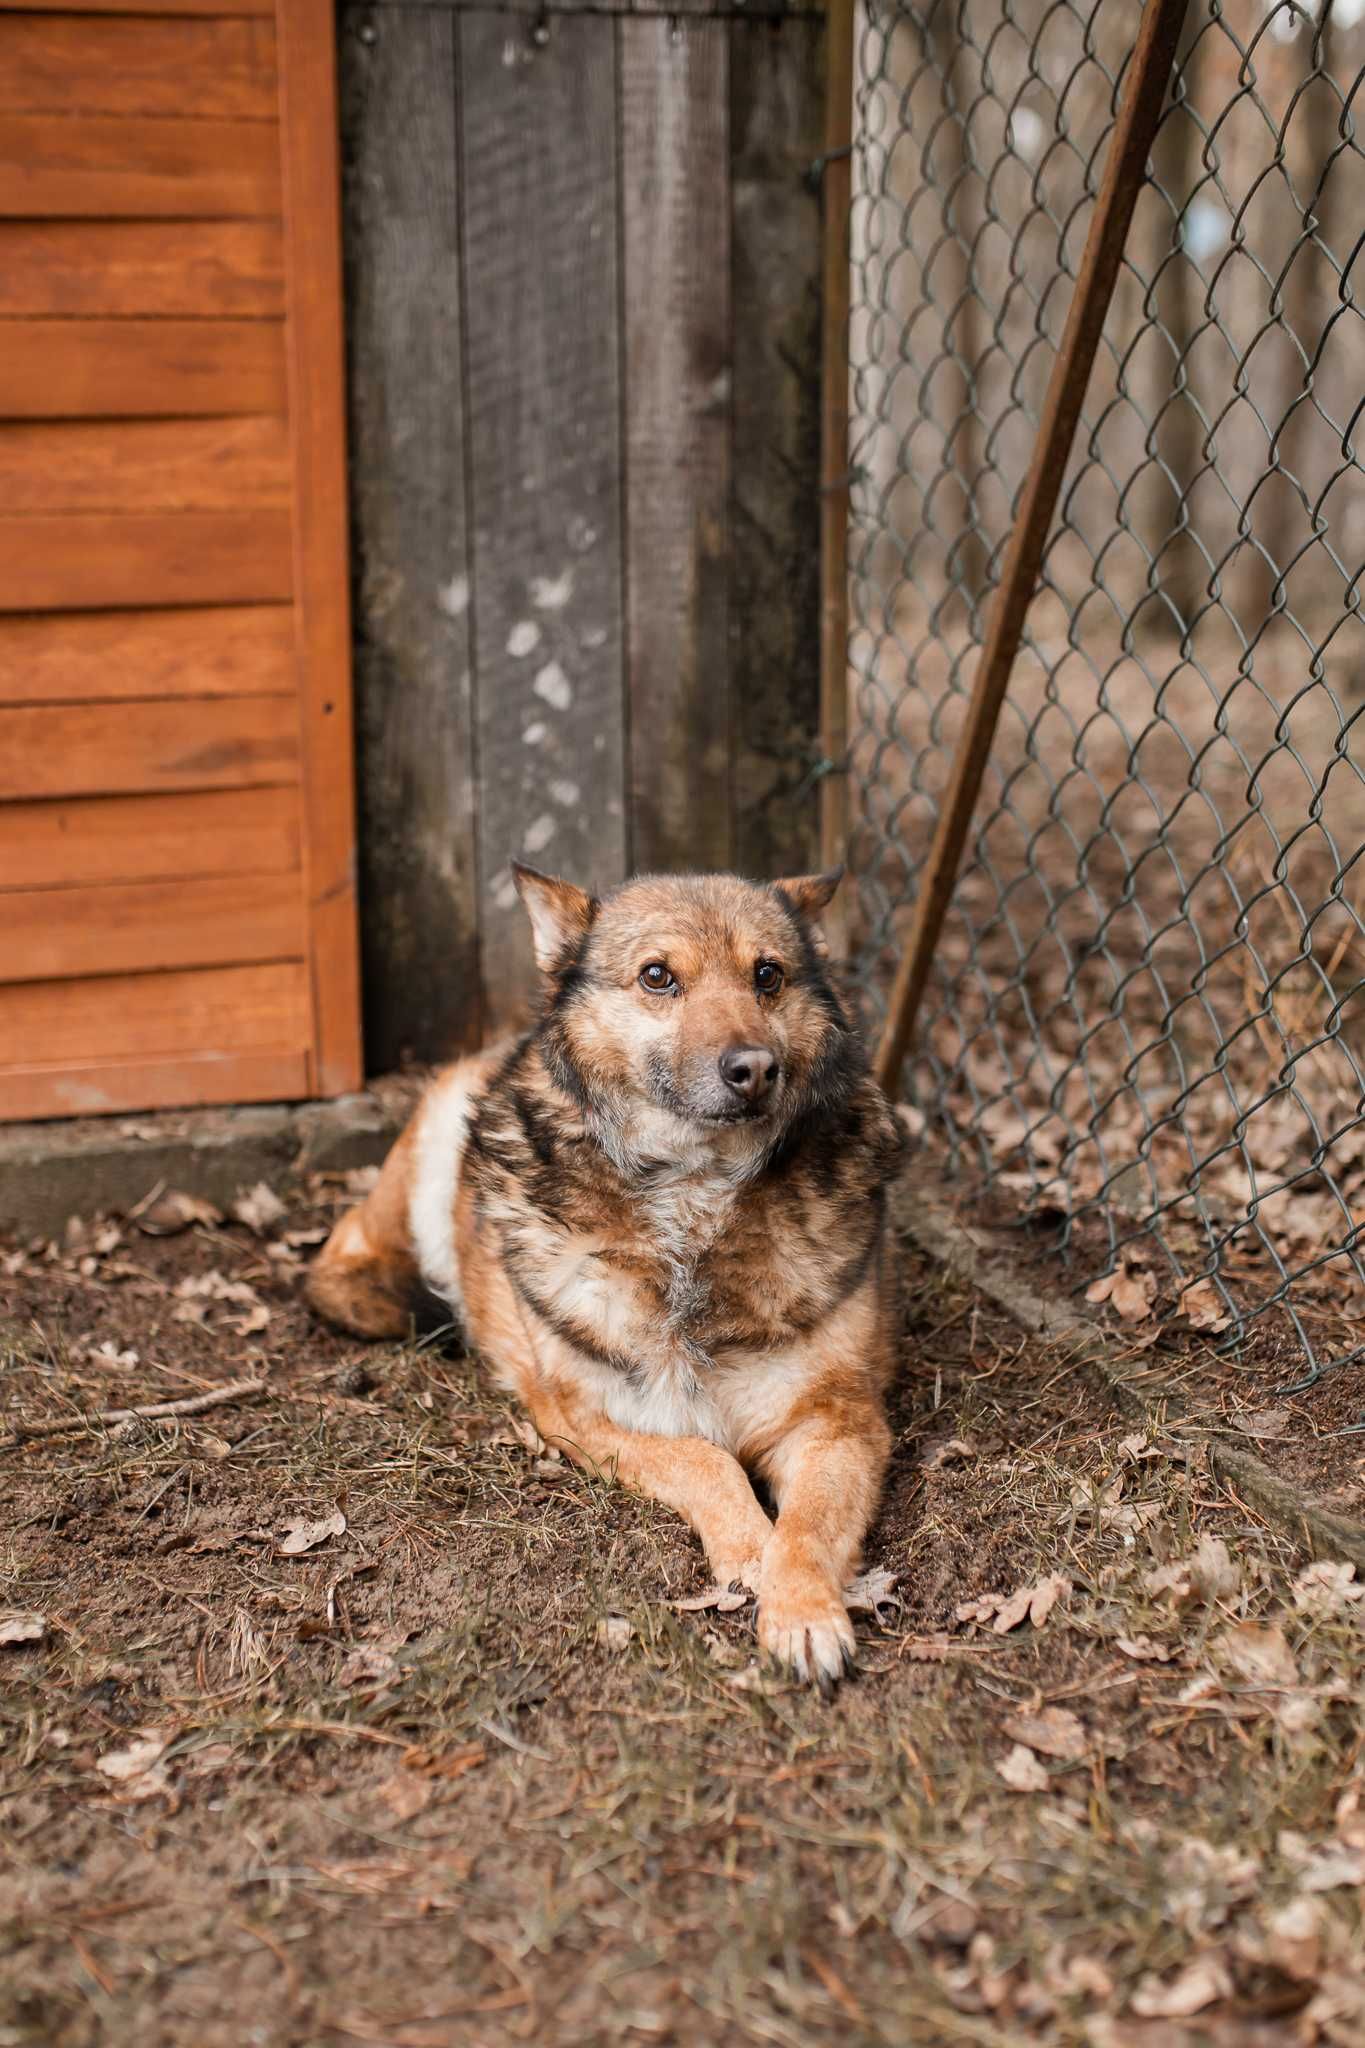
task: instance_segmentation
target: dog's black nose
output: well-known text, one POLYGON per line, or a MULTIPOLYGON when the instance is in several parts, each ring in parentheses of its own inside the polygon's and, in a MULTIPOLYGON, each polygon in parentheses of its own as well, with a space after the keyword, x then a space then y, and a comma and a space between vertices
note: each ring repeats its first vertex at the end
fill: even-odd
POLYGON ((742 1045, 729 1047, 720 1055, 718 1063, 720 1074, 727 1087, 743 1099, 752 1103, 760 1101, 770 1092, 778 1077, 779 1061, 768 1048, 742 1045))

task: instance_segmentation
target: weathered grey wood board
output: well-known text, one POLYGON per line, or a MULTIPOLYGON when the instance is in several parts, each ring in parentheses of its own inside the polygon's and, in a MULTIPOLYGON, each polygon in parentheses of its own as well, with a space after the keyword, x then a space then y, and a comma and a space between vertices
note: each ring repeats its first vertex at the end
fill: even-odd
POLYGON ((446 12, 408 10, 366 36, 349 20, 339 43, 344 127, 356 637, 355 653, 366 1050, 371 1071, 395 1066, 409 1053, 433 1058, 478 1041, 481 1025, 463 405, 454 77, 456 23, 446 12))
POLYGON ((529 947, 507 864, 515 855, 601 888, 649 865, 784 871, 808 866, 817 848, 819 291, 823 20, 807 10, 767 6, 480 7, 376 0, 341 11, 367 1053, 372 1071, 410 1055, 437 1059, 513 1021, 535 995, 529 947))

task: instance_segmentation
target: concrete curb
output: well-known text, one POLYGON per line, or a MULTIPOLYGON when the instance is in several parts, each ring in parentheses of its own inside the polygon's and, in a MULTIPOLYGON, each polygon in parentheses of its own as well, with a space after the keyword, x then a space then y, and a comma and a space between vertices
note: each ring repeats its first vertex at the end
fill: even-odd
POLYGON ((1134 1372, 1130 1358, 1121 1354, 1111 1334, 1061 1300, 1037 1293, 1021 1275, 1020 1259, 1009 1260, 987 1237, 963 1225, 940 1197, 939 1186, 910 1176, 897 1189, 893 1209, 899 1231, 932 1257, 954 1269, 1031 1333, 1068 1346, 1071 1356, 1103 1386, 1121 1410, 1154 1430, 1189 1431, 1190 1442, 1205 1444, 1214 1473, 1230 1484, 1283 1534, 1315 1557, 1353 1562, 1365 1575, 1365 1526, 1315 1506, 1229 1434, 1191 1421, 1180 1392, 1149 1367, 1134 1372))
POLYGON ((368 1092, 324 1102, 0 1126, 0 1228, 19 1237, 59 1234, 70 1216, 127 1212, 159 1183, 222 1203, 259 1181, 275 1183, 301 1173, 356 1167, 380 1162, 401 1126, 407 1109, 368 1092))

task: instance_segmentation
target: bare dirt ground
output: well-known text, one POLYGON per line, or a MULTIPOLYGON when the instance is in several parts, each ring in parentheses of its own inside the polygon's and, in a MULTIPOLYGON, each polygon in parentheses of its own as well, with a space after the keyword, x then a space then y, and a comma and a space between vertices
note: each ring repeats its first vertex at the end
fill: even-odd
POLYGON ((538 2042, 1077 2044, 1077 2048, 1244 2048, 1365 2041, 1365 1771, 1360 1717, 1365 1605, 1349 1568, 1306 1561, 1215 1481, 1187 1445, 1133 1430, 1064 1356, 1039 1345, 948 1276, 906 1252, 906 1342, 892 1481, 869 1551, 878 1610, 859 1618, 863 1672, 828 1705, 759 1668, 749 1612, 680 1606, 706 1587, 697 1546, 671 1516, 550 1458, 448 1338, 363 1349, 317 1329, 297 1301, 298 1268, 346 1192, 319 1182, 281 1214, 258 1195, 238 1220, 194 1219, 165 1199, 130 1224, 87 1223, 61 1248, 5 1246, 0 1263, 0 1488, 5 1586, 0 1592, 0 2048, 163 2043, 169 2048, 438 2048, 538 2042), (193 1414, 96 1422, 91 1412, 196 1397, 245 1378, 260 1388, 193 1414))

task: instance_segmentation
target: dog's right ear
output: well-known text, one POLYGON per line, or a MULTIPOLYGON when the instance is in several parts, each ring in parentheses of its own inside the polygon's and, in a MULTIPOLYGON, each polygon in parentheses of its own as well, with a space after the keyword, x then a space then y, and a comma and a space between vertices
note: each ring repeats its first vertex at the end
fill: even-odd
POLYGON ((538 966, 549 975, 560 971, 573 959, 597 914, 598 902, 572 883, 545 874, 514 860, 510 868, 519 894, 531 921, 534 955, 538 966))

